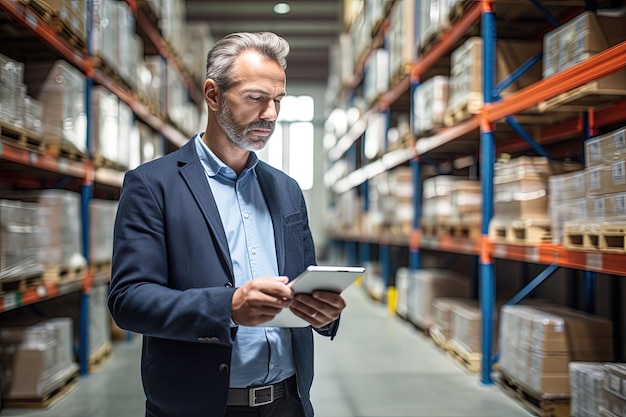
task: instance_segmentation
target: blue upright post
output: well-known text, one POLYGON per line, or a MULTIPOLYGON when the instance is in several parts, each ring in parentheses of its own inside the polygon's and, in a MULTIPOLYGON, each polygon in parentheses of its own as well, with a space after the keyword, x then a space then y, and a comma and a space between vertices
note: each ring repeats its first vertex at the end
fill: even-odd
MULTIPOLYGON (((81 203, 82 249, 83 255, 87 261, 88 268, 87 275, 87 282, 83 286, 80 299, 79 314, 79 335, 78 358, 80 374, 85 375, 89 373, 89 315, 91 270, 89 268, 90 238, 89 232, 90 230, 90 201, 92 196, 93 188, 90 177, 89 171, 81 188, 81 203)), ((93 155, 91 137, 92 123, 91 94, 93 85, 92 74, 86 75, 84 102, 86 121, 86 144, 87 156, 90 160, 93 155)), ((87 49, 86 54, 88 58, 92 56, 92 8, 92 0, 87 0, 86 4, 87 12, 87 22, 86 26, 87 44, 87 49)))
MULTIPOLYGON (((480 145, 480 159, 482 198, 482 235, 480 261, 480 274, 479 291, 482 320, 482 335, 481 346, 482 350, 481 379, 482 384, 492 384, 491 371, 494 309, 495 303, 495 281, 493 259, 490 249, 488 234, 489 223, 493 215, 493 182, 495 158, 495 146, 493 133, 490 125, 484 122, 481 126, 480 145)), ((491 3, 484 1, 485 7, 482 13, 481 22, 481 27, 483 43, 483 98, 485 103, 492 102, 492 94, 495 82, 495 58, 496 32, 495 15, 490 7, 491 3)))
MULTIPOLYGON (((587 270, 584 271, 583 296, 583 310, 589 313, 595 313, 596 284, 596 273, 592 271, 587 270)), ((585 142, 593 136, 593 135, 589 111, 585 111, 582 113, 583 131, 583 136, 585 142)))
MULTIPOLYGON (((413 196, 412 201, 413 209, 412 230, 409 242, 409 270, 415 271, 421 268, 420 249, 421 231, 420 226, 420 222, 422 210, 422 194, 421 169, 419 157, 415 157, 410 162, 413 190, 413 196)), ((410 105, 411 111, 410 118, 411 132, 415 132, 415 125, 413 109, 415 109, 415 92, 419 85, 419 81, 412 81, 410 85, 410 105)))

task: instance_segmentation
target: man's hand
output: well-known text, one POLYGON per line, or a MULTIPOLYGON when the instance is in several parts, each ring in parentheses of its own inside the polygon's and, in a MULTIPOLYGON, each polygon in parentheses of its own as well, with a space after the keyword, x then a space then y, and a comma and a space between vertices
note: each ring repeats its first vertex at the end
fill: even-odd
POLYGON ((321 328, 326 326, 338 319, 342 311, 346 306, 346 302, 341 295, 333 292, 316 290, 311 295, 305 294, 297 294, 294 298, 289 307, 294 314, 303 319, 316 328, 321 328))
POLYGON ((253 326, 269 321, 283 309, 289 306, 293 298, 293 290, 287 285, 288 277, 260 277, 250 281, 237 289, 234 294, 232 300, 232 318, 234 322, 240 325, 253 326))

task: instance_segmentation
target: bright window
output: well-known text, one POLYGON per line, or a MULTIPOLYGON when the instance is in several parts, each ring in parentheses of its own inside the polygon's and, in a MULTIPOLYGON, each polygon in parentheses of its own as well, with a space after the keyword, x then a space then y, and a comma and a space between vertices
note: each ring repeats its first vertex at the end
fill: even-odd
POLYGON ((281 108, 275 131, 266 148, 258 154, 260 159, 267 162, 274 167, 282 170, 295 179, 303 190, 310 190, 313 186, 314 136, 314 127, 312 122, 314 117, 314 99, 310 96, 285 96, 281 102, 281 108))

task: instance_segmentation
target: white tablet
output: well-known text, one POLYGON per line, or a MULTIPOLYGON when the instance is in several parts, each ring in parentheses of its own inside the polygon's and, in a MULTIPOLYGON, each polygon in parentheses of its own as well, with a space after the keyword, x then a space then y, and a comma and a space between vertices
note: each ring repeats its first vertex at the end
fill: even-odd
MULTIPOLYGON (((309 266, 303 273, 287 284, 292 287, 295 293, 304 293, 309 294, 316 290, 321 290, 340 293, 353 283, 356 280, 363 275, 365 268, 361 267, 321 266, 309 266)), ((285 308, 270 321, 258 325, 264 327, 304 327, 309 326, 309 323, 293 314, 289 308, 285 308)))

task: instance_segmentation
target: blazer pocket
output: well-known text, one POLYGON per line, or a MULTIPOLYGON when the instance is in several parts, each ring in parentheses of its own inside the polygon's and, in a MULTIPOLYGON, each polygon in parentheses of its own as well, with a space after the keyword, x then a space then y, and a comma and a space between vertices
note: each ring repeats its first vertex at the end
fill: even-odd
POLYGON ((289 227, 290 226, 297 224, 302 223, 303 219, 302 218, 302 213, 300 212, 295 212, 284 217, 285 225, 289 227))

